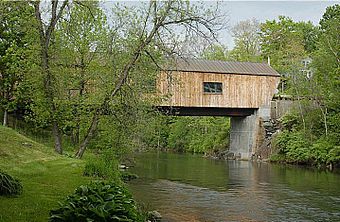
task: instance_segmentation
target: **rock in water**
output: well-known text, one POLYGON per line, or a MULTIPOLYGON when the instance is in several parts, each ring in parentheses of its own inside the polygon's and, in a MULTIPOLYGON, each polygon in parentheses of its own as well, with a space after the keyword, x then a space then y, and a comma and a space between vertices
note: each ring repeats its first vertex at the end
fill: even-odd
POLYGON ((162 218, 161 214, 157 211, 152 211, 148 212, 148 220, 154 222, 160 222, 162 218))
POLYGON ((129 167, 123 164, 122 164, 118 166, 120 167, 119 168, 124 170, 129 168, 129 167))

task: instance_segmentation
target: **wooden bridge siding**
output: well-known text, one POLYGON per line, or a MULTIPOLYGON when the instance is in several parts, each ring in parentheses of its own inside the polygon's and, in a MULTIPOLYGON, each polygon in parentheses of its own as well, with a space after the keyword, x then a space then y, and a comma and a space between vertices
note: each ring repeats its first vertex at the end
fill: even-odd
POLYGON ((263 105, 269 105, 275 90, 279 81, 279 77, 271 76, 248 75, 234 74, 195 73, 191 72, 177 72, 173 71, 172 74, 173 84, 169 84, 166 72, 160 73, 157 84, 158 90, 161 96, 166 96, 168 91, 170 94, 170 99, 163 102, 162 106, 173 106, 196 107, 219 107, 242 108, 257 108, 263 105), (222 94, 209 94, 203 93, 203 82, 222 82, 223 92, 222 94))

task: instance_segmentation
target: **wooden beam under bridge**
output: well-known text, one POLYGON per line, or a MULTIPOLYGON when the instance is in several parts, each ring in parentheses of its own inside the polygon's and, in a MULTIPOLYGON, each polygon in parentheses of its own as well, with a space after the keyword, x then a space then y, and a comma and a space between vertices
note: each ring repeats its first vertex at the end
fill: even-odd
POLYGON ((232 108, 210 107, 186 107, 162 106, 158 106, 157 109, 161 112, 167 115, 184 116, 220 116, 239 117, 243 117, 252 115, 255 112, 256 108, 232 108))

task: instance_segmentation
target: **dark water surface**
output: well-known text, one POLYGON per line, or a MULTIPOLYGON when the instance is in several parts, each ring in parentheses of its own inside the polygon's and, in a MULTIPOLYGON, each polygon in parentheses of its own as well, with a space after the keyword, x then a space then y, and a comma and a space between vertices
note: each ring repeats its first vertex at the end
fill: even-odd
POLYGON ((148 153, 136 155, 137 165, 130 171, 137 174, 140 178, 128 184, 136 199, 146 204, 149 208, 159 211, 162 215, 165 221, 287 221, 340 221, 340 174, 302 168, 269 164, 238 161, 226 161, 206 159, 200 156, 163 153, 148 153))

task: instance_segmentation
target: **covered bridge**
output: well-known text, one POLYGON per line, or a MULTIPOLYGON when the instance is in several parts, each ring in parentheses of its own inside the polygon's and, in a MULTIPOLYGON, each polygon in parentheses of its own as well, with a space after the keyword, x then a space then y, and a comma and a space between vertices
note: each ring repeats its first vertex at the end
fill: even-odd
POLYGON ((209 115, 232 116, 244 116, 251 115, 254 110, 264 106, 269 106, 272 98, 276 90, 280 77, 278 73, 266 63, 236 62, 214 61, 199 59, 178 59, 168 68, 160 73, 157 82, 157 90, 160 96, 164 98, 159 106, 162 109, 171 111, 179 115, 209 115))
POLYGON ((217 116, 231 116, 231 127, 230 150, 242 159, 248 159, 256 148, 257 135, 259 123, 259 118, 269 118, 270 114, 270 104, 278 85, 281 75, 265 63, 214 61, 199 59, 178 59, 159 73, 157 81, 157 89, 158 95, 162 98, 161 102, 157 105, 160 110, 172 115, 194 115, 217 116))

